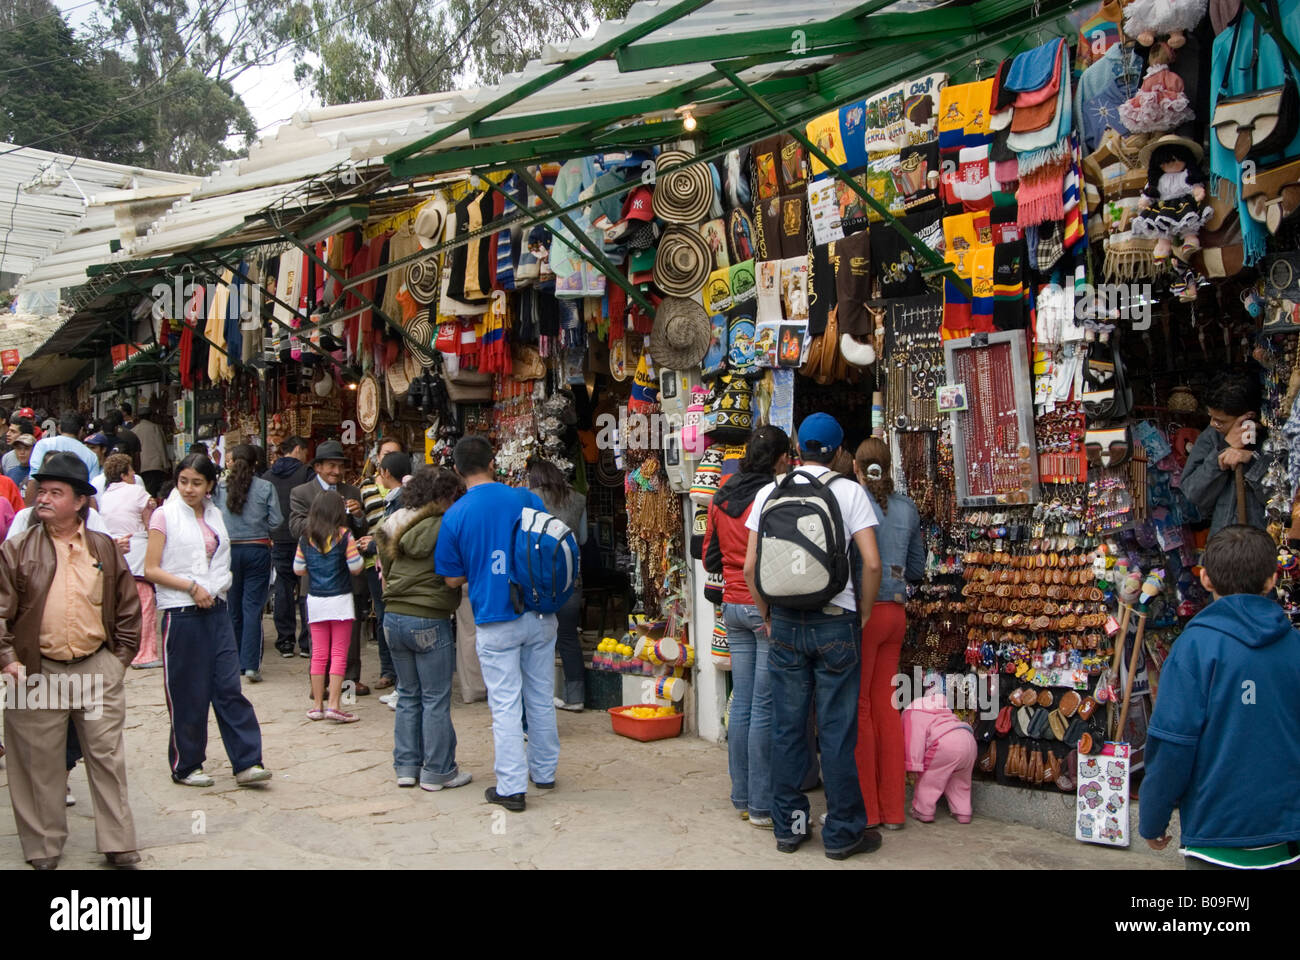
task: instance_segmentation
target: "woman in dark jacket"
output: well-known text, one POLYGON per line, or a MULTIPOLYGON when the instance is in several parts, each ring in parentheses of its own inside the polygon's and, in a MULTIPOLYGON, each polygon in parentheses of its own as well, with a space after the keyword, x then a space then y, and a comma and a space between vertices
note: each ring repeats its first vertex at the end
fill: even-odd
POLYGON ((773 480, 775 474, 784 472, 788 462, 789 438, 781 428, 763 425, 752 434, 739 470, 718 489, 709 507, 704 546, 705 570, 724 573, 723 614, 730 654, 733 690, 728 727, 729 770, 732 782, 731 799, 734 807, 756 827, 771 827, 771 696, 768 670, 769 634, 747 586, 743 571, 749 535, 745 525, 756 493, 773 480))
POLYGON ((444 513, 465 490, 463 482, 453 472, 426 466, 416 472, 402 490, 402 508, 387 517, 374 533, 383 584, 384 628, 397 678, 394 763, 399 788, 419 785, 428 792, 465 785, 473 778, 455 762, 457 741, 450 713, 451 686, 455 656, 451 618, 459 603, 461 590, 450 588, 434 569, 434 554, 444 513))

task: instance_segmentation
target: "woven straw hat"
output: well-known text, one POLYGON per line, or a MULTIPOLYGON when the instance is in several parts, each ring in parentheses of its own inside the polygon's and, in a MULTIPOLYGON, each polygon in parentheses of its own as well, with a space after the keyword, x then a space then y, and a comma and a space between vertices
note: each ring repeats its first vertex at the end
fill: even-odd
POLYGON ((407 267, 407 286, 416 301, 422 304, 433 303, 440 291, 440 280, 438 258, 434 256, 415 261, 407 267))
POLYGON ((708 350, 712 331, 709 316, 701 305, 692 299, 670 296, 661 301, 657 309, 649 343, 649 352, 659 366, 675 370, 687 370, 697 368, 708 350))
POLYGON ((689 154, 679 150, 665 150, 656 160, 656 181, 652 199, 653 212, 659 218, 670 223, 693 224, 705 219, 713 205, 714 189, 712 177, 705 163, 697 163, 685 168, 668 172, 664 171, 693 159, 689 154))
POLYGON ((420 349, 412 347, 412 351, 421 365, 426 368, 434 366, 434 358, 431 348, 434 337, 434 330, 427 310, 421 310, 413 319, 407 329, 411 340, 422 345, 420 349))
POLYGON ((707 243, 694 227, 676 226, 665 231, 657 250, 654 269, 654 283, 665 293, 673 296, 688 297, 697 293, 702 289, 712 268, 712 255, 707 243))

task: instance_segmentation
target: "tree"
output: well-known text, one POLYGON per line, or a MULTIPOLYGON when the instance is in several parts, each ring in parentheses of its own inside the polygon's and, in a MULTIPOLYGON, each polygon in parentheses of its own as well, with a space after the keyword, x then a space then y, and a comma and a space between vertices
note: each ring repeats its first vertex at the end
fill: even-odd
POLYGON ((327 104, 412 95, 496 83, 540 54, 544 45, 577 37, 597 20, 624 16, 633 0, 533 0, 523 3, 497 0, 318 0, 309 6, 299 3, 287 34, 295 44, 297 80, 311 82, 317 96, 327 104))
POLYGON ((69 155, 125 164, 147 164, 157 135, 153 117, 134 88, 121 59, 111 50, 98 52, 76 37, 57 9, 47 0, 0 0, 0 119, 0 139, 69 155))
POLYGON ((100 44, 127 44, 132 50, 129 63, 132 79, 149 103, 160 134, 153 145, 152 166, 204 175, 221 161, 243 155, 257 131, 251 115, 231 84, 246 71, 273 63, 284 52, 285 12, 274 0, 197 0, 192 10, 190 0, 99 0, 100 10, 91 31, 100 44))

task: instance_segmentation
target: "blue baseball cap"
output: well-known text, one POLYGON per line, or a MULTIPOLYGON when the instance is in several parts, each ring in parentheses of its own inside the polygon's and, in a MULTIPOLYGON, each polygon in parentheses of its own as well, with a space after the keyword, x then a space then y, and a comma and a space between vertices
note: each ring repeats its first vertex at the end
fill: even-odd
POLYGON ((808 416, 798 428, 799 450, 816 453, 827 452, 837 450, 842 444, 844 435, 842 429, 833 416, 819 412, 808 416))
POLYGON ((86 446, 100 446, 105 447, 109 446, 110 442, 107 436, 103 432, 98 432, 88 437, 84 442, 86 446))

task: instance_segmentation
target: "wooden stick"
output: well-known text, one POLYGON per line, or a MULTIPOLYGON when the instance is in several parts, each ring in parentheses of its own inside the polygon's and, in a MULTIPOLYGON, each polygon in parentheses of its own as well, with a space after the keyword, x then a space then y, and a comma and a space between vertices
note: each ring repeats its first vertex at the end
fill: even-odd
MULTIPOLYGON (((1120 665, 1122 661, 1124 643, 1127 639, 1128 630, 1133 606, 1120 602, 1123 609, 1119 631, 1116 636, 1115 648, 1112 659, 1109 682, 1113 689, 1117 678, 1120 665)), ((1112 724, 1115 718, 1116 703, 1112 700, 1107 705, 1107 725, 1112 724)))
POLYGON ((1124 727, 1130 708, 1131 695, 1139 652, 1142 648, 1147 615, 1144 611, 1139 617, 1133 652, 1130 658, 1127 676, 1125 682, 1122 707, 1115 735, 1116 742, 1120 742, 1123 735, 1124 727))

